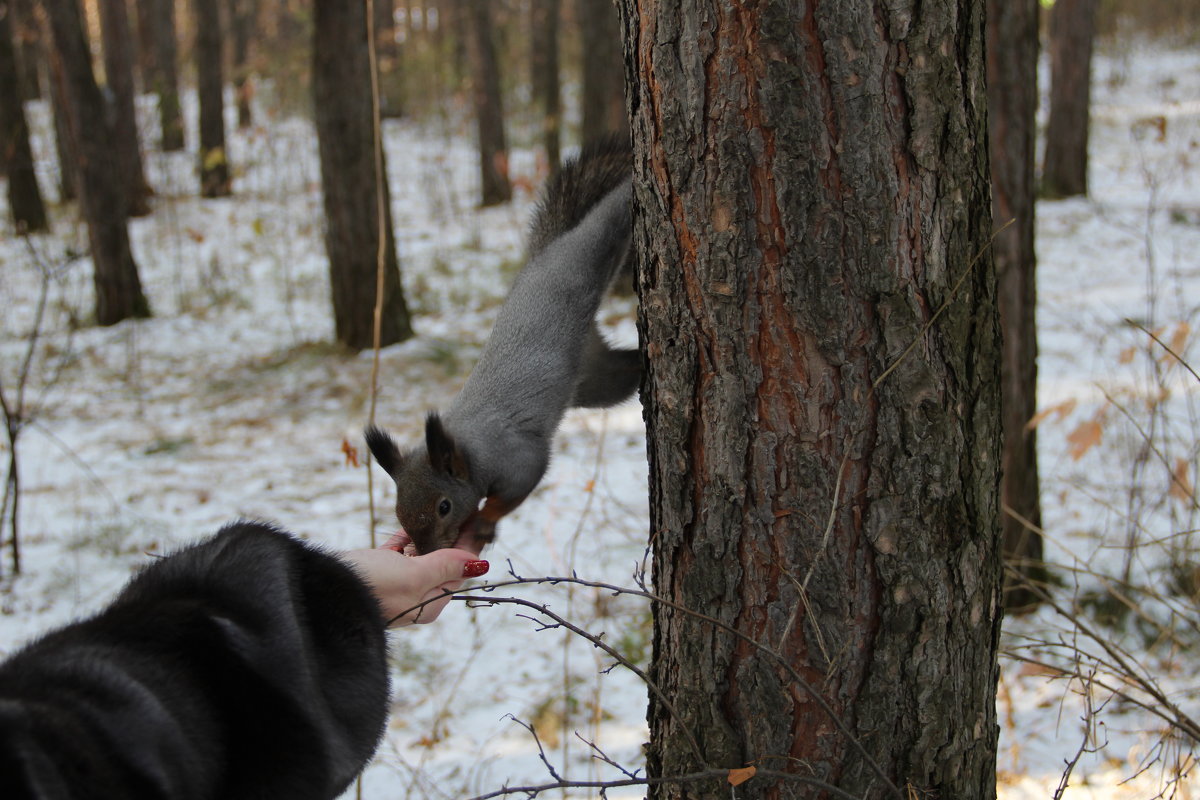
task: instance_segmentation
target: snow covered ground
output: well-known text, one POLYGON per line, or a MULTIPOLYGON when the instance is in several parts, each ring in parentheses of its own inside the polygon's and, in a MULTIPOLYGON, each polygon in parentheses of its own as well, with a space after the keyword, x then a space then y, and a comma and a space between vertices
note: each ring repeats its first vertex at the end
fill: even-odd
MULTIPOLYGON (((153 215, 130 224, 135 252, 156 317, 107 329, 68 325, 91 309, 85 230, 59 209, 54 235, 24 243, 0 227, 0 381, 12 393, 44 271, 50 274, 48 323, 28 383, 34 423, 19 440, 23 575, 0 586, 0 656, 46 628, 95 609, 151 554, 207 534, 235 516, 269 518, 304 536, 345 548, 370 541, 368 474, 346 450, 359 447, 369 402, 371 355, 348 356, 334 349, 322 242, 317 147, 309 124, 280 118, 230 138, 236 196, 227 200, 199 201, 191 156, 150 154, 146 168, 158 194, 153 215)), ((1169 586, 1196 561, 1188 532, 1197 528, 1195 504, 1171 489, 1171 470, 1194 486, 1198 381, 1125 320, 1134 319, 1200 365, 1193 341, 1200 291, 1200 54, 1145 44, 1099 55, 1095 73, 1091 198, 1039 205, 1041 407, 1058 410, 1039 425, 1049 558, 1077 569, 1119 576, 1131 551, 1131 578, 1171 596, 1156 609, 1196 609, 1169 586), (1144 447, 1129 417, 1151 431, 1166 461, 1144 447)), ((543 630, 518 608, 455 606, 433 627, 394 633, 394 712, 384 745, 364 778, 363 797, 462 798, 510 785, 549 781, 530 733, 512 718, 535 726, 551 763, 577 780, 614 777, 587 742, 628 767, 640 766, 646 696, 637 678, 564 630, 543 630)), ((464 128, 388 123, 386 131, 393 210, 405 284, 420 336, 382 352, 377 420, 402 437, 416 436, 425 411, 448 401, 467 375, 520 258, 532 190, 541 180, 533 155, 518 149, 512 157, 519 197, 503 209, 476 210, 476 157, 464 128)), ((502 525, 489 580, 503 579, 507 561, 519 576, 568 575, 631 586, 644 554, 648 513, 642 412, 631 403, 607 412, 570 412, 559 438, 551 471, 535 495, 502 525)), ((1100 751, 1080 758, 1065 798, 1151 798, 1181 748, 1153 749, 1162 726, 1147 713, 1020 661, 1004 660, 1001 693, 1000 793, 1007 799, 1050 797, 1082 743, 1100 751), (1104 708, 1088 725, 1079 720, 1084 699, 1104 708), (1146 754, 1161 760, 1141 771, 1146 754)), ((560 583, 507 592, 545 604, 645 664, 650 636, 648 609, 632 598, 560 583)), ((1142 656, 1183 708, 1196 711, 1199 658, 1182 634, 1152 648, 1111 634, 1142 656)), ((1005 646, 1016 650, 1065 630, 1062 618, 1045 610, 1010 624, 1005 646)), ((33 108, 44 188, 53 186, 53 160, 44 108, 33 108)), ((391 530, 390 482, 377 470, 372 487, 377 531, 391 530)), ((605 315, 617 336, 634 340, 632 302, 615 301, 605 315)), ((1067 573, 1064 600, 1097 584, 1094 574, 1067 573)), ((1066 665, 1060 648, 1044 659, 1066 665)), ((642 797, 634 788, 609 798, 642 797)))

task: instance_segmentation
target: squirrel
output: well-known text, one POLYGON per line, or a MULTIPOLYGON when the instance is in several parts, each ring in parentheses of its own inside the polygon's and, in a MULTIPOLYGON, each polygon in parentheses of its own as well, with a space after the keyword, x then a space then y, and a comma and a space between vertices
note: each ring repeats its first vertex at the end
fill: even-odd
POLYGON ((641 358, 637 349, 612 349, 595 325, 595 312, 615 277, 632 262, 632 157, 627 145, 611 138, 586 147, 547 182, 530 227, 527 261, 512 286, 480 358, 458 396, 444 414, 433 412, 426 417, 424 443, 403 452, 387 432, 372 425, 364 433, 374 459, 394 479, 397 489, 396 513, 402 528, 399 550, 410 542, 420 555, 457 544, 478 553, 494 538, 497 521, 518 507, 542 479, 549 465, 551 442, 567 407, 609 407, 635 394, 641 379, 641 358))

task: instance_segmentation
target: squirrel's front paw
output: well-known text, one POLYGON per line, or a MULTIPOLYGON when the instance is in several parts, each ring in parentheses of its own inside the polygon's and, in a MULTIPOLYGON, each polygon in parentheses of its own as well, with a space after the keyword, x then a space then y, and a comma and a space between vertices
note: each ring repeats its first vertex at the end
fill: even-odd
POLYGON ((460 535, 454 546, 470 551, 478 555, 486 546, 495 540, 497 523, 486 519, 476 514, 467 520, 460 528, 460 535))

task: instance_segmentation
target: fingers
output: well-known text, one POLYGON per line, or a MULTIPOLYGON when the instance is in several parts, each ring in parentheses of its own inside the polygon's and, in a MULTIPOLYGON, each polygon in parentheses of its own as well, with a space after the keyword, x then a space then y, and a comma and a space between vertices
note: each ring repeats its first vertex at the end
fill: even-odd
POLYGON ((439 586, 447 583, 458 582, 466 578, 478 577, 488 572, 488 561, 480 560, 472 553, 455 548, 446 548, 421 556, 412 557, 414 561, 422 562, 422 566, 432 585, 439 586))

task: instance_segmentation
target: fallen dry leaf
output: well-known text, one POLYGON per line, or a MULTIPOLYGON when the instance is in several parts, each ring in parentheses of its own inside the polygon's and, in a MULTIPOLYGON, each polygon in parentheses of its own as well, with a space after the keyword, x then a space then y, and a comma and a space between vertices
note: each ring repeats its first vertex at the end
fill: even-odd
POLYGON ((357 448, 350 443, 348 439, 344 437, 341 446, 341 450, 345 457, 347 466, 356 468, 360 466, 357 448))
POLYGON ((1099 419, 1095 417, 1082 423, 1067 436, 1067 441, 1070 446, 1067 451, 1073 460, 1078 461, 1089 450, 1102 440, 1103 429, 1099 419))
POLYGON ((747 781, 756 774, 756 767, 750 766, 748 767, 730 769, 728 775, 727 779, 731 786, 737 786, 747 781))
POLYGON ((1195 497, 1195 491, 1189 475, 1189 464, 1187 460, 1182 458, 1176 458, 1169 490, 1169 496, 1179 500, 1185 504, 1190 505, 1195 497))

